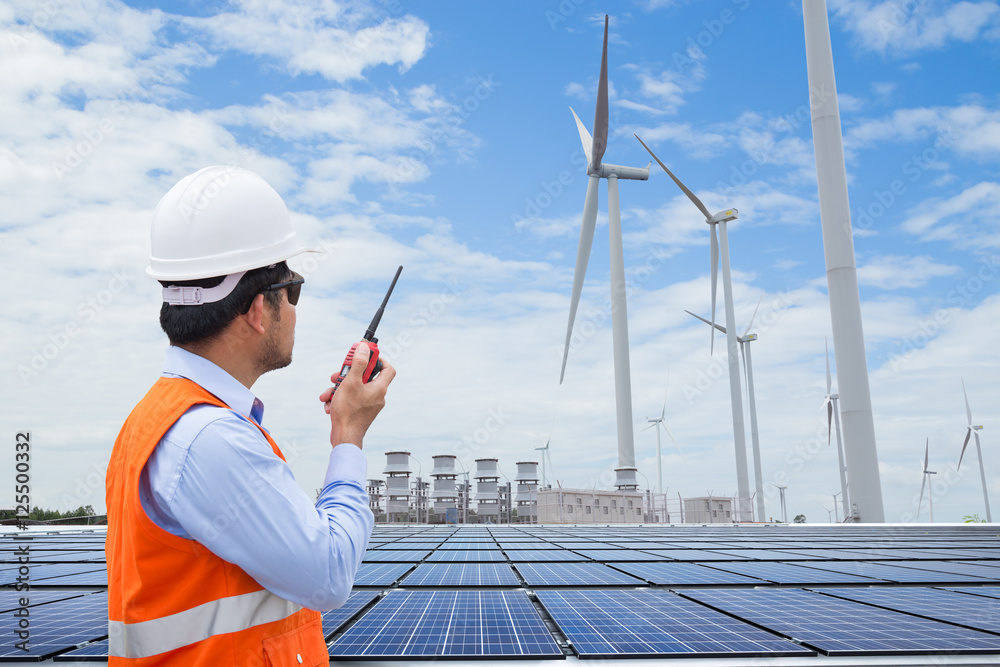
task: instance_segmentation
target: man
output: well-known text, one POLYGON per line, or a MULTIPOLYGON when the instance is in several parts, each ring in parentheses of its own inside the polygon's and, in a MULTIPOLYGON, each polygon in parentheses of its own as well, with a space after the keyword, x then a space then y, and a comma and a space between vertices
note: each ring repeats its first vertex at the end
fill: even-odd
POLYGON ((304 278, 290 271, 284 261, 302 252, 281 197, 257 174, 236 168, 209 167, 183 179, 162 198, 153 215, 149 274, 164 286, 160 322, 170 341, 162 375, 131 413, 114 445, 107 478, 110 666, 328 665, 319 611, 339 607, 349 594, 374 524, 365 490, 366 462, 361 450, 364 435, 381 408, 395 370, 386 362, 380 374, 366 384, 360 379, 370 353, 366 344, 359 345, 351 370, 336 392, 329 388, 319 396, 330 416, 330 455, 324 486, 314 505, 296 483, 278 447, 262 424, 264 405, 249 390, 261 375, 291 362, 297 302, 304 278))

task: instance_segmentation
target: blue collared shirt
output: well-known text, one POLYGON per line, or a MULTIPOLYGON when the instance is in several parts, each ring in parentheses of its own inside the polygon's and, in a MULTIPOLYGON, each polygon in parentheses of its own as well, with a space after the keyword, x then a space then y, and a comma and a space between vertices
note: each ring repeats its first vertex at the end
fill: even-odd
POLYGON ((140 477, 141 505, 155 524, 175 535, 200 542, 224 560, 236 564, 272 593, 312 609, 325 610, 342 606, 350 591, 374 524, 365 485, 367 461, 359 447, 348 443, 332 448, 323 488, 315 505, 296 482, 288 465, 277 456, 257 426, 262 421, 264 405, 242 384, 214 363, 177 347, 168 348, 162 375, 191 379, 232 408, 205 405, 193 406, 168 430, 151 455, 140 477))

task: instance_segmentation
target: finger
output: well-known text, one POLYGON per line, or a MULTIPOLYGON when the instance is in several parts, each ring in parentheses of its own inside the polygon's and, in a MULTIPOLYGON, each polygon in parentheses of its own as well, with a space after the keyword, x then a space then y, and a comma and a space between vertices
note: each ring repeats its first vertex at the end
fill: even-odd
POLYGON ((382 362, 383 366, 379 374, 371 380, 369 384, 375 384, 384 389, 390 383, 391 383, 396 374, 396 369, 388 362, 383 357, 382 362))
POLYGON ((330 387, 323 392, 319 397, 320 402, 328 403, 331 399, 335 391, 333 387, 330 387))

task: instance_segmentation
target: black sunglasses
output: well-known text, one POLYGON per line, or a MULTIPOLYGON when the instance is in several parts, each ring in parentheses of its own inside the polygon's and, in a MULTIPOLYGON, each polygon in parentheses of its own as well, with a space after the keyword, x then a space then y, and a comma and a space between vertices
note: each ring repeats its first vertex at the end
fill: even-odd
POLYGON ((245 305, 240 314, 247 314, 257 294, 278 289, 287 288, 287 298, 290 305, 296 305, 300 295, 301 287, 305 281, 301 275, 293 271, 291 280, 286 281, 269 285, 265 287, 252 297, 245 305))

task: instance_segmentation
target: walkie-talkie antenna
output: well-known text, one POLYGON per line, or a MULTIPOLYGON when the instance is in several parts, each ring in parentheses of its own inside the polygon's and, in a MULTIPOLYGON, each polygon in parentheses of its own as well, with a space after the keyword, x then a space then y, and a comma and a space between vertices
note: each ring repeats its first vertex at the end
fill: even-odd
POLYGON ((374 337, 375 331, 381 319, 385 308, 403 268, 401 264, 397 270, 390 286, 382 302, 364 335, 364 340, 378 344, 378 340, 374 337))

